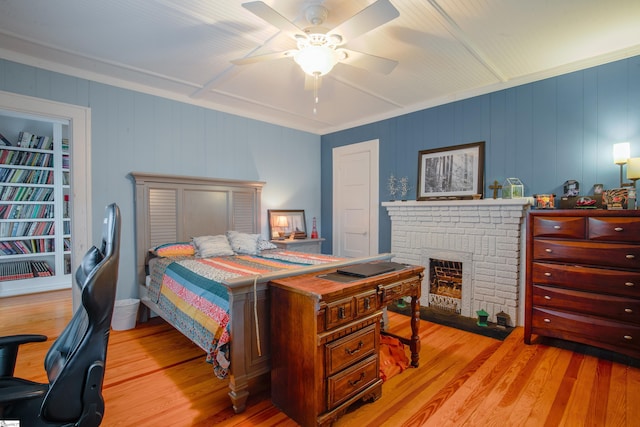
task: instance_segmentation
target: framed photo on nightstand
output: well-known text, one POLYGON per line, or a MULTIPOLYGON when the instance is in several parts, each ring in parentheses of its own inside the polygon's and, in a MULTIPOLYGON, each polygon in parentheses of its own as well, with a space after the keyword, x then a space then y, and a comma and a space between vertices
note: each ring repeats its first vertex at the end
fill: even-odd
POLYGON ((305 216, 304 210, 268 210, 269 230, 269 236, 270 240, 282 240, 291 238, 300 239, 304 239, 307 237, 305 216))

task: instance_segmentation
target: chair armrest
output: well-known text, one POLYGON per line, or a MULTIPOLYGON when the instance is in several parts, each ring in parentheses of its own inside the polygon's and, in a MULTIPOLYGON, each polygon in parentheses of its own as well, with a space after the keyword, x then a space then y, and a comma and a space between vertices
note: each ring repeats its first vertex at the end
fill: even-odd
POLYGON ((47 337, 43 335, 31 334, 22 334, 18 335, 0 337, 0 377, 13 376, 14 373, 17 356, 19 346, 26 343, 39 342, 47 341, 47 337))
POLYGON ((18 378, 4 377, 6 378, 0 378, 0 407, 4 407, 10 404, 23 400, 36 398, 43 395, 47 392, 49 387, 48 384, 42 384, 18 378))

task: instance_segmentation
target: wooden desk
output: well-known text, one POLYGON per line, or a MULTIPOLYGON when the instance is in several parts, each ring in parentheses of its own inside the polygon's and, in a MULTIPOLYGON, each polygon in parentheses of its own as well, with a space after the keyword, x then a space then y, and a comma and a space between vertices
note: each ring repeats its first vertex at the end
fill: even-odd
POLYGON ((419 297, 424 268, 420 266, 408 266, 401 270, 363 279, 351 278, 346 282, 336 280, 335 269, 270 281, 271 321, 271 352, 272 356, 271 387, 273 404, 302 426, 323 426, 332 424, 357 400, 377 400, 381 395, 382 380, 379 375, 379 347, 382 310, 389 303, 403 296, 411 296, 412 311, 411 338, 400 338, 411 347, 411 366, 418 366, 420 346, 419 335, 419 297))

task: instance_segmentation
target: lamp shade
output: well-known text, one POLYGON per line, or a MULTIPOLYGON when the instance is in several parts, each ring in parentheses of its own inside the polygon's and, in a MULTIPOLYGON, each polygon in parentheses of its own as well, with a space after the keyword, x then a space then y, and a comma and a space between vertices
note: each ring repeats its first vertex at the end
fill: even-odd
POLYGON ((630 142, 623 142, 619 143, 613 145, 613 156, 615 164, 625 164, 630 156, 630 142))
POLYGON ((288 221, 287 216, 278 216, 276 219, 275 226, 284 228, 288 227, 288 221))
POLYGON ((335 65, 338 61, 338 55, 335 49, 332 48, 325 45, 321 46, 311 45, 307 45, 297 52, 294 57, 295 62, 302 68, 305 73, 312 76, 321 76, 327 74, 335 65))
POLYGON ((627 179, 634 180, 640 179, 640 157, 636 157, 634 158, 629 158, 627 162, 627 179))

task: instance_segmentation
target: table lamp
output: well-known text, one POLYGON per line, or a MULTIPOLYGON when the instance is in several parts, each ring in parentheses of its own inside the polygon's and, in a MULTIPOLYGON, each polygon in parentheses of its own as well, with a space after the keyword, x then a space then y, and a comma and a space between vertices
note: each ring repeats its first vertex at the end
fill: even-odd
POLYGON ((613 151, 614 163, 620 165, 620 187, 624 187, 623 176, 623 167, 627 162, 630 156, 630 142, 624 142, 618 143, 613 145, 613 151))
POLYGON ((627 162, 627 178, 633 182, 632 189, 629 196, 629 202, 630 204, 633 197, 634 203, 634 207, 629 206, 629 209, 635 209, 635 202, 637 199, 637 195, 636 182, 640 177, 640 156, 635 158, 629 158, 627 162))
POLYGON ((286 230, 288 227, 288 220, 287 216, 278 216, 275 222, 275 226, 279 228, 278 238, 283 239, 284 239, 286 234, 286 230))

